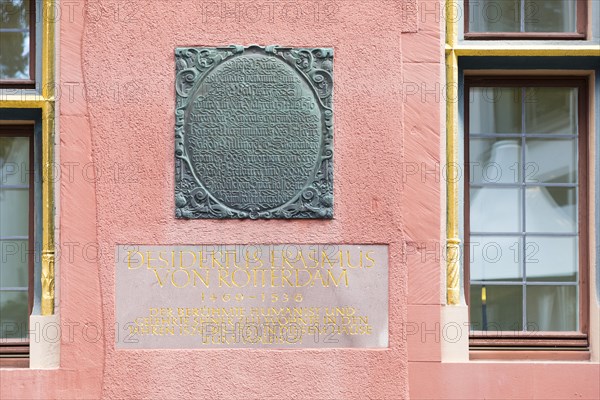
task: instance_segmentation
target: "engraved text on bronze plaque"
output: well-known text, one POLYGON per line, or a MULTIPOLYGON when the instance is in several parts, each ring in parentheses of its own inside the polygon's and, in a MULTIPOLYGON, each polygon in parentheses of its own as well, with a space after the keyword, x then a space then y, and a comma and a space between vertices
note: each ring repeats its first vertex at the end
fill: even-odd
POLYGON ((176 112, 176 216, 180 218, 331 218, 333 214, 333 147, 332 80, 333 58, 332 49, 293 49, 274 46, 258 47, 231 46, 227 48, 180 48, 176 50, 177 73, 176 86, 177 97, 176 112))

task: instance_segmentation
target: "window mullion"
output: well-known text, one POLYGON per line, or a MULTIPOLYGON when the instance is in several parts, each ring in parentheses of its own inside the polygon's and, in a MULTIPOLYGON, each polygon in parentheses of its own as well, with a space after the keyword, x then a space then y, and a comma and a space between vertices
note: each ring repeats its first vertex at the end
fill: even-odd
MULTIPOLYGON (((526 144, 525 131, 526 127, 525 112, 525 106, 526 88, 522 86, 521 91, 521 175, 520 179, 521 187, 521 221, 522 253, 521 257, 522 267, 522 331, 527 331, 527 268, 526 263, 527 257, 526 253, 527 249, 526 220, 526 187, 525 183, 526 179, 526 144)), ((524 6, 524 0, 520 1, 524 6)))
POLYGON ((523 33, 525 32, 525 0, 520 0, 520 32, 523 33))

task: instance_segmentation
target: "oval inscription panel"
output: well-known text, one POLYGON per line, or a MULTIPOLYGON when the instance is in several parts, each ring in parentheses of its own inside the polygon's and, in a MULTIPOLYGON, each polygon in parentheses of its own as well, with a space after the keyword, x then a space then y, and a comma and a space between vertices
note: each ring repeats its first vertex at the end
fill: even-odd
MULTIPOLYGON (((314 178, 322 172, 326 127, 324 112, 328 111, 320 99, 319 93, 308 75, 296 68, 294 64, 272 54, 265 54, 260 47, 253 51, 247 51, 219 62, 205 64, 208 69, 190 91, 183 117, 184 137, 182 141, 188 168, 200 186, 192 195, 191 202, 200 210, 203 199, 206 207, 216 206, 216 217, 284 217, 309 211, 312 203, 317 209, 323 204, 314 204, 313 197, 322 198, 314 178), (284 208, 299 198, 308 203, 284 208), (278 215, 271 212, 281 207, 285 209, 278 215)), ((176 198, 176 202, 182 203, 188 199, 176 198)))

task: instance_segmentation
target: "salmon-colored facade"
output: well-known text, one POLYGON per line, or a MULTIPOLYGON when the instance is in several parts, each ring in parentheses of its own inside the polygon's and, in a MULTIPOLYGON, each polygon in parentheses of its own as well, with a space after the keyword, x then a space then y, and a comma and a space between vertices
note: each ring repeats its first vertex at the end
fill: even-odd
MULTIPOLYGON (((446 258, 446 114, 447 106, 444 2, 431 0, 311 1, 289 2, 112 1, 58 2, 61 13, 56 25, 56 71, 55 168, 56 282, 55 324, 60 325, 59 365, 52 369, 4 368, 0 370, 0 398, 82 398, 362 399, 513 398, 558 399, 571 398, 596 399, 600 397, 599 343, 590 340, 590 361, 535 360, 469 360, 466 305, 447 305, 446 258), (121 350, 115 346, 115 247, 127 243, 154 245, 199 244, 280 243, 389 244, 389 347, 384 349, 275 349, 121 350), (294 47, 330 47, 334 49, 334 213, 333 220, 179 220, 174 217, 174 199, 175 47, 224 45, 277 44, 294 47)), ((598 335, 597 317, 591 316, 591 335, 598 335)), ((590 275, 598 267, 592 257, 590 275)), ((598 302, 594 288, 589 301, 598 302)))

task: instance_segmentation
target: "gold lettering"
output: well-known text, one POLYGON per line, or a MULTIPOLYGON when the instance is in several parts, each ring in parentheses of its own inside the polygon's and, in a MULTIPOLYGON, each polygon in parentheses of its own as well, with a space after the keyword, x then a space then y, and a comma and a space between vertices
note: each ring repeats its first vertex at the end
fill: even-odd
POLYGON ((191 279, 189 271, 185 269, 178 269, 171 272, 171 282, 174 287, 179 288, 183 288, 189 285, 191 279), (178 284, 176 278, 175 280, 176 275, 178 272, 182 272, 186 275, 185 282, 182 286, 178 284))
POLYGON ((158 268, 166 268, 170 265, 169 264, 168 260, 163 257, 164 252, 160 251, 158 254, 158 258, 160 262, 161 260, 164 264, 158 268))
POLYGON ((315 263, 313 267, 311 268, 317 268, 319 263, 317 257, 317 251, 315 250, 311 250, 308 255, 309 259, 315 263))
MULTIPOLYGON (((232 264, 231 266, 239 269, 243 268, 242 266, 238 266, 237 263, 237 252, 234 250, 229 250, 225 252, 225 263, 228 268, 230 265, 230 261, 232 258, 232 264)), ((246 261, 246 268, 248 267, 248 263, 246 261)))
MULTIPOLYGON (((311 266, 307 266, 306 261, 304 257, 304 253, 301 251, 299 251, 298 254, 298 259, 301 260, 304 268, 316 268, 317 266, 317 262, 315 262, 315 264, 311 266)), ((310 258, 310 252, 309 254, 309 260, 310 258)))
POLYGON ((161 279, 159 275, 159 271, 155 270, 152 271, 154 272, 157 279, 158 284, 159 282, 160 287, 163 287, 164 283, 162 279, 161 279))
POLYGON ((263 264, 263 262, 261 258, 260 258, 258 254, 258 250, 255 250, 253 254, 252 255, 252 260, 249 259, 249 254, 248 250, 246 250, 245 257, 247 268, 249 265, 250 261, 260 263, 252 268, 262 268, 263 264))
POLYGON ((150 265, 151 261, 157 261, 155 260, 157 259, 151 258, 151 252, 149 251, 146 252, 147 260, 147 268, 150 269, 154 269, 157 267, 150 265))
POLYGON ((232 284, 236 287, 244 287, 248 285, 250 281, 250 275, 248 271, 241 269, 237 269, 232 272, 231 277, 232 284), (243 283, 239 283, 236 279, 236 273, 244 273, 246 276, 246 281, 243 283))
POLYGON ((270 252, 270 260, 271 268, 275 268, 275 252, 276 251, 272 250, 270 252))
POLYGON ((375 267, 375 260, 371 257, 372 251, 367 251, 365 256, 367 260, 371 261, 371 265, 365 265, 365 268, 370 268, 375 267))
POLYGON ((315 285, 315 280, 316 282, 318 276, 321 280, 321 283, 323 287, 329 287, 328 281, 327 283, 325 280, 325 279, 321 273, 321 271, 320 270, 316 270, 312 278, 311 287, 315 285))
POLYGON ((201 271, 203 272, 204 272, 204 276, 200 275, 200 271, 196 270, 193 270, 194 278, 194 288, 195 286, 196 288, 198 279, 202 282, 203 285, 207 288, 209 287, 209 283, 210 271, 201 271))
POLYGON ((280 277, 281 276, 276 276, 276 270, 272 270, 270 271, 271 275, 271 287, 278 287, 281 285, 277 285, 276 282, 276 278, 280 277))
POLYGON ((144 263, 144 259, 143 254, 138 251, 132 252, 133 251, 128 251, 128 269, 137 269, 141 267, 144 263), (140 255, 141 257, 141 259, 139 263, 136 267, 132 267, 131 264, 131 259, 132 253, 135 253, 140 255))
POLYGON ((335 263, 334 263, 329 259, 326 251, 322 251, 322 267, 324 267, 326 261, 329 265, 329 267, 334 267, 335 265, 335 263))
MULTIPOLYGON (((346 251, 346 259, 347 257, 346 263, 348 267, 354 269, 363 267, 363 254, 362 249, 359 254, 359 265, 357 266, 351 264, 351 258, 350 251, 346 251)), ((342 258, 342 251, 340 251, 340 258, 342 258)))
POLYGON ((331 269, 327 270, 328 276, 328 281, 329 283, 330 279, 337 288, 344 277, 344 282, 345 288, 349 286, 347 270, 343 269, 340 274, 339 278, 336 282, 334 275, 333 276, 331 269))
POLYGON ((179 267, 180 269, 184 269, 193 268, 194 265, 196 261, 196 253, 195 253, 191 251, 181 251, 179 255, 179 267), (185 265, 184 260, 184 253, 190 254, 193 257, 191 262, 189 265, 185 265))
POLYGON ((295 286, 298 287, 303 287, 307 286, 311 283, 312 277, 310 271, 307 270, 297 269, 295 271, 295 286), (308 274, 308 278, 304 284, 300 284, 300 273, 303 273, 308 274))
MULTIPOLYGON (((294 267, 291 263, 290 265, 289 259, 290 255, 287 249, 286 248, 285 255, 282 250, 282 268, 285 268, 285 264, 286 264, 290 267, 288 268, 294 268, 294 267)), ((295 261, 295 258, 294 260, 291 261, 295 261)))
POLYGON ((282 271, 282 277, 281 275, 282 281, 282 287, 286 285, 283 284, 286 283, 291 287, 295 287, 294 286, 291 281, 290 283, 289 277, 290 278, 292 274, 292 271, 287 269, 282 271))
POLYGON ((228 286, 226 287, 231 287, 231 284, 228 283, 226 279, 228 276, 229 275, 227 271, 225 270, 219 270, 219 287, 223 287, 223 285, 228 286))
POLYGON ((212 268, 215 268, 215 264, 218 265, 219 270, 224 268, 222 264, 215 258, 215 254, 217 254, 221 255, 221 252, 212 252, 211 257, 212 255, 212 268))

